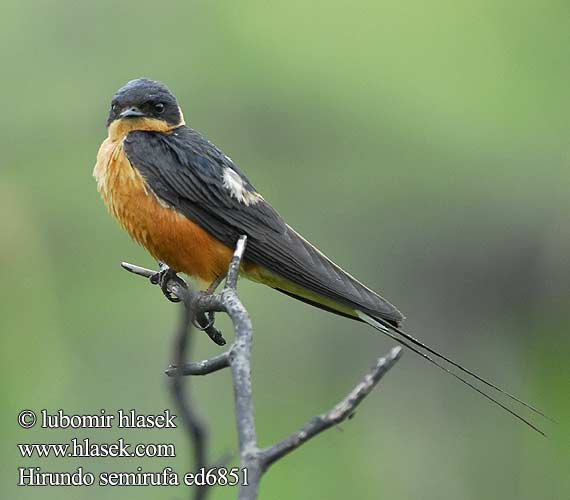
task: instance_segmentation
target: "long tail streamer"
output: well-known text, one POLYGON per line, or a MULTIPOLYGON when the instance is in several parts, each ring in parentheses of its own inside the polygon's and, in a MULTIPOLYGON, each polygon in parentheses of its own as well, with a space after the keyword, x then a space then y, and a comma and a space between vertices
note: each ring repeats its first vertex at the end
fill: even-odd
POLYGON ((547 437, 544 431, 522 416, 485 392, 467 380, 436 361, 432 357, 416 348, 411 344, 424 349, 435 356, 443 360, 491 388, 503 394, 510 399, 526 407, 537 414, 547 419, 552 420, 541 411, 533 406, 525 402, 494 384, 436 351, 412 336, 387 322, 373 318, 359 310, 357 313, 362 320, 377 330, 383 333, 413 352, 452 376, 507 412, 515 417, 540 434, 547 437), (396 333, 408 341, 403 341, 396 333))

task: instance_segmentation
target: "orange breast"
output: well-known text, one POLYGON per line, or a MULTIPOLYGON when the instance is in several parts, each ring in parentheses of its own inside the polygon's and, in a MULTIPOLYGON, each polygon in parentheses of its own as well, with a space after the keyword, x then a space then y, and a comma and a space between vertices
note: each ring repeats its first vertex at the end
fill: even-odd
POLYGON ((164 205, 147 188, 140 173, 129 162, 122 148, 122 141, 115 141, 108 138, 103 142, 97 157, 97 163, 93 172, 98 184, 98 188, 108 209, 134 240, 146 248, 154 258, 163 262, 173 269, 201 279, 209 283, 226 273, 233 251, 175 210, 164 205))

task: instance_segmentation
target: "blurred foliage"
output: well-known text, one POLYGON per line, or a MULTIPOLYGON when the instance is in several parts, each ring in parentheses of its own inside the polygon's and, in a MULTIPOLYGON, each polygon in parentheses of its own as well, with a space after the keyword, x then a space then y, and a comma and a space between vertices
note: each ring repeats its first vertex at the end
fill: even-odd
MULTIPOLYGON (((38 465, 45 470, 74 470, 79 464, 92 471, 160 470, 168 464, 183 472, 192 466, 182 431, 78 432, 104 442, 123 435, 130 441, 176 441, 179 455, 175 460, 32 460, 19 458, 15 442, 66 442, 75 432, 18 429, 15 416, 24 407, 85 413, 122 408, 154 413, 171 406, 162 372, 168 363, 172 328, 178 311, 154 289, 119 269, 121 259, 152 266, 152 260, 123 233, 105 211, 90 177, 112 93, 127 80, 144 75, 165 81, 178 96, 188 123, 206 134, 246 170, 252 182, 296 228, 346 268, 398 304, 408 317, 407 329, 554 415, 560 424, 547 426, 551 439, 543 439, 409 353, 340 432, 328 432, 273 468, 262 484, 262 498, 566 499, 570 491, 570 339, 568 335, 570 298, 569 157, 568 153, 570 4, 560 1, 269 2, 29 1, 5 0, 0 7, 0 56, 2 63, 0 133, 2 152, 0 183, 2 297, 0 307, 2 402, 0 437, 6 450, 0 461, 2 499, 188 498, 183 489, 121 488, 16 488, 16 467, 38 465)), ((331 316, 244 281, 240 290, 255 324, 254 367, 255 401, 261 444, 269 444, 338 400, 390 343, 357 324, 331 316)), ((196 397, 211 427, 214 454, 235 449, 231 390, 227 372, 194 381, 196 397)), ((219 352, 206 338, 199 338, 198 357, 219 352)), ((218 488, 212 499, 236 498, 233 488, 218 488)))

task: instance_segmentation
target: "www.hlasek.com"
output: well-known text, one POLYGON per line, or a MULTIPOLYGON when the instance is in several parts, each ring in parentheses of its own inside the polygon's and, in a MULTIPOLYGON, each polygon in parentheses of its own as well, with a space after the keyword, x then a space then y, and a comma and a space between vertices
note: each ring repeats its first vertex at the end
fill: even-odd
MULTIPOLYGON (((71 471, 46 471, 36 465, 18 467, 18 486, 176 486, 181 485, 194 486, 232 486, 248 484, 248 472, 246 468, 229 468, 223 467, 201 468, 195 472, 178 473, 170 467, 164 467, 158 471, 143 471, 142 467, 137 467, 135 471, 125 471, 93 473, 80 466, 71 471)), ((63 443, 18 443, 18 449, 23 459, 62 458, 142 458, 176 458, 176 449, 174 443, 138 443, 133 445, 120 438, 111 442, 96 442, 88 438, 80 439, 73 437, 63 443)), ((50 415, 45 409, 37 413, 31 410, 22 410, 18 416, 18 424, 24 429, 30 429, 37 425, 43 429, 108 429, 112 428, 131 429, 169 429, 176 428, 175 417, 168 409, 158 414, 139 414, 134 410, 111 413, 101 410, 98 414, 84 415, 67 415, 62 409, 50 415)))

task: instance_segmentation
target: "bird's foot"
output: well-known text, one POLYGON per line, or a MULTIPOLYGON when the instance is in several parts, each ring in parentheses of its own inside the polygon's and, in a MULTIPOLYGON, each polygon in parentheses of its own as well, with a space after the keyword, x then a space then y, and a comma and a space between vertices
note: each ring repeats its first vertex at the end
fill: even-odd
POLYGON ((215 321, 215 317, 214 312, 209 312, 207 313, 201 313, 197 314, 193 322, 194 326, 198 329, 205 332, 211 339, 215 344, 222 346, 226 344, 226 341, 223 336, 220 330, 217 329, 214 325, 215 321))
POLYGON ((158 284, 160 287, 164 295, 169 301, 176 303, 182 301, 168 289, 168 283, 171 281, 178 281, 181 285, 185 284, 183 280, 177 276, 176 271, 172 270, 169 266, 159 261, 159 266, 160 270, 149 278, 150 282, 153 284, 158 284))
MULTIPOLYGON (((215 321, 215 314, 211 310, 210 312, 197 314, 193 323, 196 328, 207 333, 210 338, 218 345, 225 345, 226 342, 221 333, 214 325, 215 321)), ((219 276, 212 282, 206 290, 199 292, 202 296, 208 296, 214 294, 216 289, 224 279, 224 276, 219 276)))
POLYGON ((198 314, 194 320, 194 326, 198 329, 204 331, 209 330, 207 329, 213 328, 215 321, 215 317, 214 312, 210 312, 198 314))
MULTIPOLYGON (((210 312, 198 315, 193 324, 200 330, 205 331, 213 327, 214 326, 215 318, 214 312, 210 312)), ((224 276, 219 276, 209 285, 207 289, 202 291, 198 292, 200 295, 205 296, 213 295, 216 289, 223 280, 224 276)))

